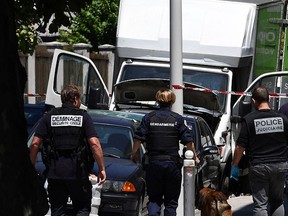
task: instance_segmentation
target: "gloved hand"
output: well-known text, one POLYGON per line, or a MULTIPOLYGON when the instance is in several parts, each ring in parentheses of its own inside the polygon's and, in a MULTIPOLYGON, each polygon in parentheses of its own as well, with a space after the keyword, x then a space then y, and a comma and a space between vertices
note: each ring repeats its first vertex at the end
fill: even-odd
POLYGON ((238 166, 234 165, 232 165, 230 174, 230 178, 232 178, 237 181, 239 180, 240 172, 240 170, 238 166))

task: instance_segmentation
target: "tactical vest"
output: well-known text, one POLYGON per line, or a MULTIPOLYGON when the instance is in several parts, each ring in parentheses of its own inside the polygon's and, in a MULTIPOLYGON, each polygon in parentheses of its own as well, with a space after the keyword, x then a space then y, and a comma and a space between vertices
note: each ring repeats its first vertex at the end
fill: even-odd
POLYGON ((51 133, 50 135, 52 143, 56 150, 73 150, 83 143, 84 138, 82 126, 83 122, 83 113, 84 111, 80 109, 66 108, 58 108, 54 110, 53 110, 51 114, 51 133))
POLYGON ((94 163, 93 155, 84 135, 83 127, 83 116, 84 110, 79 109, 67 108, 57 108, 50 112, 50 123, 51 129, 46 140, 43 142, 44 146, 42 156, 45 164, 48 171, 47 176, 48 178, 65 179, 72 179, 79 178, 87 176, 93 167, 94 163))
POLYGON ((157 116, 155 111, 149 114, 150 123, 149 124, 149 132, 147 138, 147 148, 148 152, 172 151, 178 151, 179 149, 179 144, 178 131, 176 127, 177 125, 177 114, 172 112, 168 113, 170 114, 166 116, 157 116))

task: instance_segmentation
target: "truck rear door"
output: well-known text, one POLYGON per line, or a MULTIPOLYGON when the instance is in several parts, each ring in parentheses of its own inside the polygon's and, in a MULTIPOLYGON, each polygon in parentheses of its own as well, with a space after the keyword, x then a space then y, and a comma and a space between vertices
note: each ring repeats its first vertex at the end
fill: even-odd
POLYGON ((85 109, 90 108, 95 108, 108 109, 109 99, 109 94, 106 85, 101 77, 99 72, 93 62, 88 58, 78 54, 58 49, 55 49, 51 67, 46 95, 46 100, 45 102, 47 106, 56 107, 60 107, 62 103, 61 102, 60 94, 63 87, 70 84, 76 85, 81 87, 83 95, 81 108, 85 109))

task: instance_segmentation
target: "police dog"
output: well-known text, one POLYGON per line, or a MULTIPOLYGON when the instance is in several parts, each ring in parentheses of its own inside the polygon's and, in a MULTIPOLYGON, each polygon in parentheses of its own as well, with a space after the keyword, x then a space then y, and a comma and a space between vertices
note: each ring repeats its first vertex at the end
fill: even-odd
POLYGON ((232 216, 232 212, 231 207, 228 203, 227 201, 227 197, 221 192, 220 191, 216 191, 210 188, 204 188, 200 190, 199 194, 199 198, 198 209, 201 210, 201 216, 232 216))

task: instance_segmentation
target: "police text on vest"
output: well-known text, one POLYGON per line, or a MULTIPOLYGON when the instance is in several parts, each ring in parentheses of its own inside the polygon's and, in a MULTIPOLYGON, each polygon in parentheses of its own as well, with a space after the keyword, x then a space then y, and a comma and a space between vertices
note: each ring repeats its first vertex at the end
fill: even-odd
POLYGON ((279 132, 284 132, 284 128, 283 119, 280 117, 275 117, 271 118, 255 119, 254 122, 255 130, 256 134, 272 133, 279 132))

